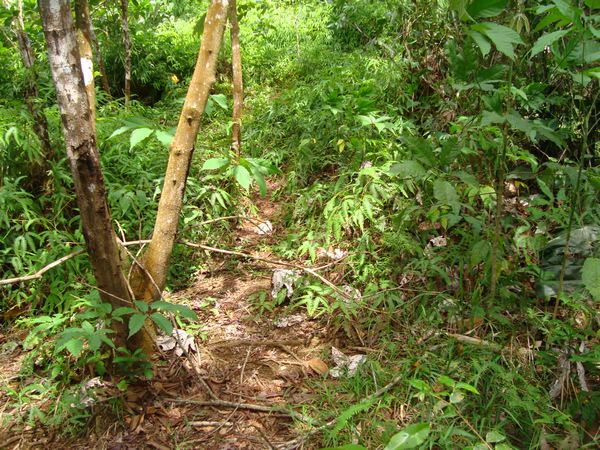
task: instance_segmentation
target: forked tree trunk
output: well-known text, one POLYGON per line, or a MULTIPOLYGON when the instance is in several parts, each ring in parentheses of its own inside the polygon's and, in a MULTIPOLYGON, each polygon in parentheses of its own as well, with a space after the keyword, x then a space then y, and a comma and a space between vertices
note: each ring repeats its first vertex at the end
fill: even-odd
POLYGON ((47 119, 39 102, 38 78, 35 65, 36 59, 29 37, 25 30, 24 24, 22 0, 18 0, 17 5, 17 16, 13 24, 17 38, 18 46, 22 61, 26 71, 26 79, 24 97, 27 108, 33 119, 33 129, 40 142, 43 155, 42 160, 33 171, 32 176, 34 183, 39 184, 38 188, 40 191, 46 179, 47 161, 54 159, 54 153, 49 136, 47 119))
MULTIPOLYGON (((228 12, 229 0, 212 0, 206 16, 200 51, 171 148, 151 243, 141 260, 144 270, 135 265, 131 279, 131 285, 136 298, 148 301, 160 298, 166 283, 169 262, 176 237, 188 173, 202 115, 204 111, 210 91, 215 81, 217 59, 221 45, 228 12)), ((142 349, 148 353, 150 342, 141 343, 142 349)))
MULTIPOLYGON (((100 295, 103 301, 111 303, 113 307, 130 306, 131 300, 126 279, 122 272, 118 249, 112 225, 96 142, 95 129, 91 119, 90 107, 84 84, 75 32, 68 0, 38 0, 48 51, 48 57, 52 74, 54 80, 63 127, 64 140, 73 177, 85 241, 100 295)), ((127 338, 127 324, 114 321, 113 326, 115 332, 114 336, 117 346, 125 346, 127 338)))
POLYGON ((237 14, 236 0, 231 0, 230 4, 231 41, 232 47, 232 71, 233 99, 234 103, 233 108, 232 144, 232 149, 239 158, 241 151, 241 119, 243 108, 243 89, 242 66, 239 35, 239 26, 237 14))
POLYGON ((131 45, 128 20, 128 6, 129 0, 121 0, 121 24, 124 49, 124 66, 125 76, 124 91, 125 105, 128 106, 130 102, 131 88, 131 45))
POLYGON ((94 78, 94 74, 93 57, 91 39, 91 25, 89 15, 89 6, 87 0, 75 0, 75 20, 77 31, 77 40, 84 83, 88 98, 91 114, 91 121, 95 129, 96 115, 96 102, 94 78))

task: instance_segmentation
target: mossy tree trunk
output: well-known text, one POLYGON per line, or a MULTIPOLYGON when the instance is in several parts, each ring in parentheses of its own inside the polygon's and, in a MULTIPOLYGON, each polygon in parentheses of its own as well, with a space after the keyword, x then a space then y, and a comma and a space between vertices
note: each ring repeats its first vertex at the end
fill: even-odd
MULTIPOLYGON (((109 208, 107 203, 105 185, 97 149, 95 129, 92 119, 92 114, 84 82, 75 30, 73 24, 69 0, 38 0, 39 8, 47 44, 49 62, 57 93, 57 101, 60 111, 67 154, 73 178, 87 250, 102 300, 112 304, 114 309, 121 306, 131 306, 131 297, 127 282, 122 270, 118 246, 112 226, 109 208)), ((113 322, 114 339, 117 346, 125 346, 127 342, 127 324, 118 322, 113 322)))

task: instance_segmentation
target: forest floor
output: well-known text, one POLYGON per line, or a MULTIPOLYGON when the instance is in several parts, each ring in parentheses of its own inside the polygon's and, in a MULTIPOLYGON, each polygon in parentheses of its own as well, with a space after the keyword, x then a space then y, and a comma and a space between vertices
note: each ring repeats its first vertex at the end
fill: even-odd
MULTIPOLYGON (((58 432, 9 422, 7 427, 0 429, 0 448, 13 449, 43 448, 100 449, 129 449, 152 448, 161 450, 174 448, 233 449, 286 448, 286 443, 298 437, 287 405, 299 406, 316 398, 307 380, 322 379, 328 365, 319 358, 337 344, 325 324, 301 314, 282 316, 275 320, 253 314, 252 295, 262 291, 270 292, 273 266, 254 260, 239 260, 238 266, 233 268, 218 254, 210 271, 198 275, 195 283, 187 289, 167 296, 169 301, 188 305, 197 312, 202 324, 201 337, 195 340, 197 351, 189 350, 187 355, 177 356, 173 350, 160 353, 154 379, 129 387, 125 398, 113 382, 105 380, 90 388, 95 399, 86 437, 67 439, 58 432), (122 415, 118 418, 107 400, 119 396, 123 401, 122 415)), ((271 257, 268 247, 282 230, 278 226, 279 207, 268 197, 256 200, 259 216, 256 221, 241 222, 236 231, 236 239, 244 252, 267 259, 271 257), (271 233, 259 234, 256 224, 268 221, 274 225, 271 233), (254 251, 259 246, 266 251, 254 251)), ((19 380, 20 360, 25 356, 17 343, 25 339, 21 334, 0 335, 0 372, 3 384, 19 380)), ((0 416, 17 418, 22 411, 12 410, 7 395, 0 397, 0 416)))

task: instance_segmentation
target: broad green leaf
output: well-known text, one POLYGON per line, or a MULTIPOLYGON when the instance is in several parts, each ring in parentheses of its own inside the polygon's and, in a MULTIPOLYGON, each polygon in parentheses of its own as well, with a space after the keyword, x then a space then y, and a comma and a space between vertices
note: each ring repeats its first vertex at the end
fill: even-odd
POLYGON ((110 139, 117 136, 122 134, 131 129, 131 127, 129 126, 123 126, 114 131, 109 137, 108 139, 110 139))
POLYGON ((426 171, 423 167, 418 161, 412 160, 408 160, 393 165, 389 170, 389 174, 393 176, 399 175, 403 178, 413 178, 418 179, 422 178, 426 175, 426 171))
POLYGON ((166 311, 179 314, 182 316, 191 320, 197 320, 197 314, 187 306, 183 305, 175 304, 163 301, 154 301, 150 306, 155 309, 166 311))
POLYGON ((135 313, 138 312, 134 309, 129 307, 120 307, 113 311, 112 316, 115 317, 120 317, 124 315, 129 314, 135 313))
POLYGON ((251 176, 249 172, 244 166, 239 165, 234 168, 234 174, 235 178, 242 188, 243 188, 247 191, 249 188, 252 180, 251 176))
POLYGON ((570 32, 570 30, 560 30, 550 33, 544 34, 536 41, 532 47, 531 52, 531 58, 533 57, 545 49, 545 47, 550 46, 555 42, 570 32))
POLYGON ((469 34, 474 41, 478 46, 479 47, 481 52, 484 57, 489 53, 491 49, 491 45, 485 37, 480 33, 476 31, 470 29, 469 34))
POLYGON ((64 348, 66 348, 74 357, 78 357, 81 353, 83 348, 83 340, 80 338, 76 338, 68 341, 64 344, 64 348))
POLYGON ((226 158, 213 158, 206 160, 205 163, 204 163, 201 170, 214 170, 219 169, 229 164, 230 163, 230 159, 226 158))
POLYGON ((174 135, 168 132, 160 130, 157 130, 155 133, 156 138, 166 147, 170 147, 171 144, 174 137, 174 135))
POLYGON ((425 423, 418 423, 407 427, 392 437, 384 450, 402 450, 415 448, 422 444, 428 437, 430 430, 429 424, 425 423))
POLYGON ((467 13, 474 19, 485 18, 489 18, 494 17, 500 14, 504 9, 508 0, 474 0, 466 9, 467 13))
POLYGON ((440 202, 447 205, 453 205, 458 203, 458 195, 455 189, 452 184, 447 181, 441 179, 437 179, 434 183, 433 188, 434 197, 440 202))
POLYGON ((146 302, 138 300, 134 300, 134 304, 138 309, 140 311, 144 313, 148 312, 149 306, 146 302))
POLYGON ((128 337, 130 337, 137 333, 142 327, 143 326, 146 319, 146 315, 142 314, 134 314, 130 317, 129 324, 129 333, 128 337))
POLYGON ((587 258, 583 264, 582 273, 582 280, 586 289, 590 292, 595 301, 600 301, 600 258, 587 258))
POLYGON ((171 336, 173 330, 173 326, 171 322, 163 315, 159 313, 155 312, 150 315, 150 316, 153 321, 167 336, 171 336))
POLYGON ((148 138, 155 130, 148 128, 137 128, 131 133, 130 140, 130 150, 134 148, 138 144, 148 138))
POLYGON ((473 386, 467 383, 462 382, 458 382, 456 385, 457 390, 458 389, 462 389, 473 393, 479 395, 479 391, 473 386))
POLYGON ((227 100, 226 96, 223 94, 214 94, 216 95, 211 95, 210 98, 223 109, 226 110, 228 109, 227 100))
POLYGON ((485 438, 486 442, 491 443, 498 443, 503 441, 507 438, 505 436, 497 431, 494 430, 487 433, 485 438))
POLYGON ((259 187, 261 197, 266 197, 267 191, 267 185, 263 175, 257 167, 252 166, 252 174, 259 187))
POLYGON ((495 45, 496 49, 511 59, 515 58, 514 50, 514 46, 517 45, 524 43, 523 42, 519 34, 511 28, 491 22, 487 22, 474 25, 470 28, 483 34, 495 45))

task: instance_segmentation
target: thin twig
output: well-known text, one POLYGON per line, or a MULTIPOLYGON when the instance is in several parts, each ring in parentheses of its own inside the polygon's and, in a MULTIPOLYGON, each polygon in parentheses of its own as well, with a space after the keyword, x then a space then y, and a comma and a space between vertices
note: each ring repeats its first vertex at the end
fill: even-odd
POLYGON ((81 254, 86 250, 80 249, 65 256, 45 266, 33 274, 23 276, 19 277, 11 278, 0 280, 0 285, 7 285, 25 281, 29 281, 41 278, 46 272, 59 265, 81 254))
POLYGON ((284 408, 273 406, 265 406, 256 404, 233 402, 222 400, 207 400, 203 401, 199 400, 166 398, 162 400, 173 403, 188 404, 203 406, 207 406, 225 408, 243 409, 253 411, 280 414, 306 422, 310 421, 310 419, 295 412, 284 408))

